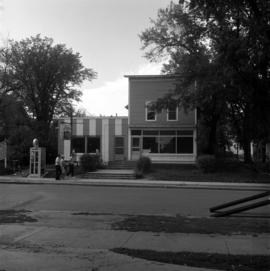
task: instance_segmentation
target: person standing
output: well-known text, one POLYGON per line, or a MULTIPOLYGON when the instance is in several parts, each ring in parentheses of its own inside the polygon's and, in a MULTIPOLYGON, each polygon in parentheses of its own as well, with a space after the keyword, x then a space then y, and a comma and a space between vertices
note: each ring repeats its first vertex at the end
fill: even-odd
POLYGON ((61 157, 60 154, 58 154, 55 160, 55 169, 56 173, 55 178, 56 180, 60 180, 61 172, 62 174, 61 170, 61 166, 60 164, 61 160, 60 162, 61 157))

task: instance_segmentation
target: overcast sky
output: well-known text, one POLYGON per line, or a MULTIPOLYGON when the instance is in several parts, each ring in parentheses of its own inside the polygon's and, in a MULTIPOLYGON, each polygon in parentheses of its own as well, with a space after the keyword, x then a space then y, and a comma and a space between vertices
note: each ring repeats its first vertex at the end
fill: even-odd
POLYGON ((94 69, 98 74, 98 78, 91 83, 83 84, 82 89, 84 94, 80 106, 86 109, 88 113, 96 115, 127 115, 127 111, 124 107, 127 103, 128 80, 122 76, 126 74, 160 74, 161 64, 150 64, 143 56, 142 45, 138 35, 150 25, 150 18, 155 19, 159 8, 166 8, 171 1, 167 0, 0 0, 0 15, 1 25, 0 30, 2 39, 10 38, 18 40, 27 37, 39 34, 53 38, 56 43, 64 43, 75 51, 81 54, 83 63, 86 67, 94 69))

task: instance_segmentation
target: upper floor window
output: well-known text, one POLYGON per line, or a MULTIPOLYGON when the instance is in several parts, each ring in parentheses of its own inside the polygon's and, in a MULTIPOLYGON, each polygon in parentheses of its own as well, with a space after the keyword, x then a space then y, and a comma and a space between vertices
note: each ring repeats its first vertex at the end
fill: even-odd
POLYGON ((156 121, 156 112, 155 110, 151 108, 151 102, 146 102, 146 121, 156 121))
POLYGON ((177 121, 178 119, 178 107, 176 106, 170 106, 167 110, 167 121, 177 121))

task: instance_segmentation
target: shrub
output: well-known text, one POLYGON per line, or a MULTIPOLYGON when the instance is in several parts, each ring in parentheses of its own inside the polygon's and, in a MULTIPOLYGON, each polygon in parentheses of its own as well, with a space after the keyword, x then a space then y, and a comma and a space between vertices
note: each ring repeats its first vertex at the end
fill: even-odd
POLYGON ((86 172, 90 171, 94 171, 99 167, 100 163, 100 159, 99 155, 97 155, 83 154, 80 158, 80 164, 83 171, 86 172))
POLYGON ((203 156, 199 156, 197 160, 197 166, 205 173, 211 173, 216 171, 216 160, 214 156, 215 155, 201 155, 203 156))
POLYGON ((151 167, 152 163, 150 158, 145 156, 141 156, 143 157, 140 157, 136 164, 136 167, 135 174, 136 172, 141 173, 148 173, 151 169, 151 167))

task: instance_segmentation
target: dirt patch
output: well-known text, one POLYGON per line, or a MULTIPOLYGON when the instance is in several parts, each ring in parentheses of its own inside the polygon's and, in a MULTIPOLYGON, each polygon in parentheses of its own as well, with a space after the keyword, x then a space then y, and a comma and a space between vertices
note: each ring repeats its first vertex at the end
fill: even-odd
POLYGON ((0 224, 16 223, 33 222, 37 222, 37 219, 33 218, 28 214, 32 212, 28 210, 0 210, 0 224))
POLYGON ((260 255, 261 256, 253 255, 234 255, 211 253, 205 253, 183 252, 161 252, 150 250, 143 250, 123 248, 115 248, 110 251, 121 254, 152 261, 156 261, 164 263, 180 265, 203 268, 216 269, 230 271, 268 271, 270 266, 270 259, 268 256, 260 255))
POLYGON ((181 233, 219 234, 227 235, 232 234, 245 234, 270 233, 270 219, 234 217, 235 218, 204 218, 177 216, 174 217, 170 216, 157 216, 139 215, 137 216, 130 216, 125 218, 121 221, 116 222, 112 224, 112 229, 117 230, 125 230, 133 232, 141 231, 152 232, 181 233))

